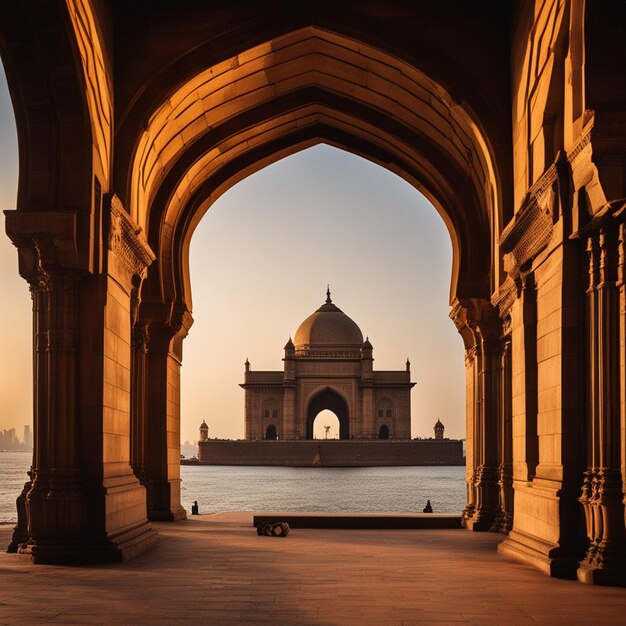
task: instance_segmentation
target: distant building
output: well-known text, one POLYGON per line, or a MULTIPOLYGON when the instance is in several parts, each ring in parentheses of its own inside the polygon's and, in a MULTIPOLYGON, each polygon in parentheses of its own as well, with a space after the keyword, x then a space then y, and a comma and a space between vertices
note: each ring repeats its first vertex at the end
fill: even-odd
POLYGON ((23 432, 23 443, 26 448, 32 448, 33 444, 32 431, 30 426, 25 424, 23 432))
POLYGON ((415 383, 410 381, 410 364, 407 360, 405 369, 396 371, 373 371, 373 346, 363 335, 358 325, 334 304, 328 289, 326 301, 321 307, 301 323, 294 336, 284 347, 284 371, 253 371, 247 359, 245 366, 245 382, 241 385, 245 390, 245 435, 248 440, 276 439, 293 440, 313 438, 313 421, 322 410, 330 410, 338 417, 340 426, 340 439, 410 439, 411 427, 411 405, 410 392, 415 383))
POLYGON ((199 429, 200 433, 200 441, 206 441, 208 438, 208 434, 209 430, 208 426, 204 420, 203 421, 199 429))
POLYGON ((442 422, 438 419, 434 426, 434 429, 435 439, 439 440, 444 439, 444 433, 445 427, 442 422))

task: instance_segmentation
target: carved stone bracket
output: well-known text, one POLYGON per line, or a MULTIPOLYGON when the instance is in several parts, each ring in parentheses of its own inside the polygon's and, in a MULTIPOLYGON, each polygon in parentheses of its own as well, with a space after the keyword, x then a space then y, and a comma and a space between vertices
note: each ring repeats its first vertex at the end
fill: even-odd
POLYGON ((510 312, 513 305, 519 294, 519 283, 508 276, 499 288, 493 295, 491 299, 492 304, 496 310, 501 320, 503 320, 503 334, 510 334, 510 312))
POLYGON ((74 270, 81 269, 77 244, 77 213, 72 211, 48 212, 29 212, 12 210, 5 212, 7 234, 18 250, 20 275, 28 281, 31 286, 43 287, 50 271, 74 270))
POLYGON ((117 196, 110 195, 110 217, 108 243, 108 247, 117 257, 129 283, 132 282, 133 275, 143 279, 147 268, 156 258, 147 241, 140 227, 138 227, 126 212, 117 196))
POLYGON ((547 247, 552 237, 554 214, 553 208, 554 202, 554 184, 558 178, 558 166, 555 162, 529 190, 520 209, 502 233, 499 244, 502 251, 505 255, 505 270, 510 273, 518 271, 547 247))

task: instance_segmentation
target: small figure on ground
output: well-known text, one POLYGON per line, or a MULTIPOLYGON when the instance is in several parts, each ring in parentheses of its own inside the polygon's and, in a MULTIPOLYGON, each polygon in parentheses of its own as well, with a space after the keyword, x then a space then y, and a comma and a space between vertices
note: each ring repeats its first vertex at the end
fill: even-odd
POLYGON ((199 509, 198 502, 196 501, 193 502, 191 509, 192 515, 199 515, 199 509))
POLYGON ((289 532, 289 527, 288 523, 284 522, 260 522, 257 528, 257 534, 260 536, 268 536, 285 537, 289 532))
POLYGON ((433 513, 433 508, 432 508, 430 500, 428 498, 426 505, 423 510, 423 513, 433 513))

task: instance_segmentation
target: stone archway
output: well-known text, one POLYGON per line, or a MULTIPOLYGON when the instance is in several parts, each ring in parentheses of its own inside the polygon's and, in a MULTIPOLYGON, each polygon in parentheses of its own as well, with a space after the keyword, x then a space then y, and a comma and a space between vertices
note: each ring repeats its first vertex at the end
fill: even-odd
POLYGON ((382 424, 379 429, 378 434, 378 439, 383 440, 388 440, 390 437, 390 433, 389 428, 386 424, 382 424))
POLYGON ((137 12, 135 3, 105 3, 98 0, 41 0, 33 12, 19 0, 0 2, 0 47, 17 121, 20 161, 17 211, 7 212, 7 232, 19 251, 19 272, 30 283, 34 304, 35 447, 32 476, 20 499, 29 520, 18 522, 12 547, 28 542, 35 562, 117 561, 147 548, 155 539, 147 518, 171 520, 181 518, 178 438, 180 426, 179 378, 183 341, 193 321, 188 264, 189 243, 196 224, 218 196, 243 177, 295 151, 322 141, 344 148, 392 170, 422 191, 440 212, 453 241, 452 318, 464 340, 467 375, 467 501, 463 522, 472 530, 512 530, 500 549, 549 573, 603 583, 623 580, 620 551, 625 541, 623 477, 626 473, 623 408, 626 326, 623 322, 626 139, 619 132, 626 117, 626 76, 615 60, 624 55, 624 39, 617 25, 626 22, 624 3, 543 0, 515 3, 474 1, 429 3, 379 2, 341 4, 302 2, 285 11, 282 3, 230 4, 217 14, 184 0, 171 7, 156 2, 137 12), (580 506, 584 508, 588 552, 581 551, 580 506))
POLYGON ((322 410, 331 410, 337 417, 339 421, 339 439, 345 440, 350 438, 350 433, 349 422, 350 418, 348 405, 342 396, 331 388, 327 388, 311 399, 307 408, 306 419, 306 439, 314 439, 314 431, 313 427, 315 419, 322 410))
POLYGON ((265 440, 277 440, 278 436, 276 427, 273 423, 268 425, 265 431, 265 440))

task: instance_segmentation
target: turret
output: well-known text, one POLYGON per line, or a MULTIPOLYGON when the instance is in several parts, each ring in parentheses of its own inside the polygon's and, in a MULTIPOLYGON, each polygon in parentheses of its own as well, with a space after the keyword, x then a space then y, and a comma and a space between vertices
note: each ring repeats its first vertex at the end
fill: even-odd
POLYGON ((293 380, 295 376, 295 346, 290 336, 288 341, 284 347, 284 379, 289 380, 293 380))
POLYGON ((361 349, 362 379, 369 380, 373 379, 373 347, 367 336, 362 345, 361 349))
POLYGON ((208 436, 209 428, 205 421, 203 420, 202 425, 201 423, 199 431, 200 433, 200 441, 206 441, 208 440, 208 436))
POLYGON ((436 440, 440 440, 444 439, 444 431, 445 427, 444 426, 440 420, 437 420, 437 421, 434 426, 434 430, 435 438, 436 440))

